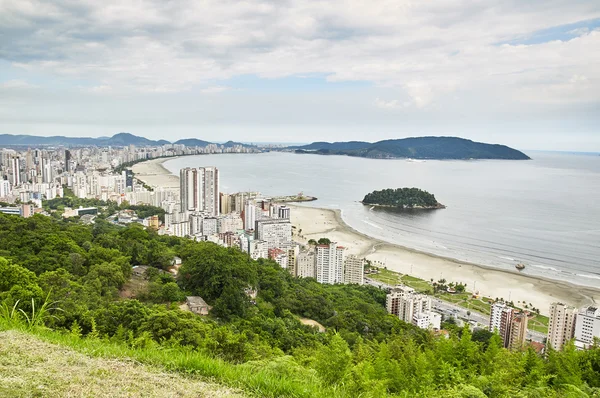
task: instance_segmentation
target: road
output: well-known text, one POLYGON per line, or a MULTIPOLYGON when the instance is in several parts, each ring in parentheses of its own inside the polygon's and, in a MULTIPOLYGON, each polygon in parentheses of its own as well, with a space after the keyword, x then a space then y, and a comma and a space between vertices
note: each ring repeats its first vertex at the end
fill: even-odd
MULTIPOLYGON (((432 305, 433 309, 445 316, 452 316, 469 322, 474 326, 489 327, 489 316, 478 311, 470 310, 450 302, 438 298, 432 297, 432 305), (471 312, 468 315, 467 312, 471 312)), ((545 342, 546 335, 542 333, 530 330, 528 329, 527 338, 537 342, 545 342)), ((365 278, 365 284, 371 285, 383 289, 390 289, 393 287, 386 284, 369 278, 365 278)))

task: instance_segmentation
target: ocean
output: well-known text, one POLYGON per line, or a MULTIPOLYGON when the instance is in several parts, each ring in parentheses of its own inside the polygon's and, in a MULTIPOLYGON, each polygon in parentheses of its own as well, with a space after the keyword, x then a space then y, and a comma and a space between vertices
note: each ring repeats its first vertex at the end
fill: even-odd
POLYGON ((587 286, 600 287, 600 156, 541 152, 526 152, 533 160, 527 161, 484 160, 456 161, 435 161, 382 160, 337 156, 308 155, 272 152, 261 154, 234 154, 187 156, 167 161, 163 165, 176 176, 183 167, 215 166, 219 168, 221 192, 258 191, 266 195, 287 195, 301 192, 319 199, 304 205, 341 210, 344 221, 356 230, 378 239, 427 252, 479 264, 513 270, 519 262, 527 265, 522 273, 566 281, 587 286), (432 192, 447 209, 424 211, 393 211, 374 208, 359 203, 365 194, 375 190, 399 187, 416 187, 432 192))

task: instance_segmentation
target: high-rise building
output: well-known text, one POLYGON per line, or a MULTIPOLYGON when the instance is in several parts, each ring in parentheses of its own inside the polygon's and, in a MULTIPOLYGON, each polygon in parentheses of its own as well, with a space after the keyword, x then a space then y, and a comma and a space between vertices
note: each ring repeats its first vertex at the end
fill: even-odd
POLYGON ((11 190, 10 183, 8 180, 0 180, 0 198, 6 197, 11 194, 11 190))
POLYGON ((71 153, 68 149, 66 150, 65 151, 65 172, 69 173, 71 168, 70 169, 71 153))
POLYGON ((19 186, 21 184, 20 165, 20 159, 17 157, 12 157, 10 161, 11 166, 12 184, 13 187, 19 186))
POLYGON ((232 199, 231 195, 223 193, 220 193, 220 213, 223 214, 228 214, 232 212, 232 199))
POLYGON ((389 313, 397 316, 402 320, 406 322, 411 323, 414 315, 420 313, 425 313, 431 311, 431 298, 428 296, 423 294, 417 293, 414 289, 407 286, 400 285, 391 289, 391 292, 386 297, 386 307, 389 313))
POLYGON ((299 277, 310 278, 316 278, 316 258, 314 250, 299 252, 296 258, 296 266, 295 275, 299 277))
POLYGON ((528 318, 527 313, 523 312, 516 312, 512 317, 510 327, 509 339, 507 347, 512 350, 521 350, 524 346, 527 337, 528 327, 528 318))
POLYGON ((591 306, 581 310, 577 315, 575 329, 575 343, 578 348, 586 349, 594 344, 594 339, 600 339, 600 309, 591 306))
POLYGON ((346 256, 344 263, 344 283, 349 284, 357 284, 361 285, 364 284, 364 259, 361 259, 353 255, 346 256))
POLYGON ((243 211, 244 229, 247 230, 251 230, 255 228, 256 227, 255 223, 257 218, 256 216, 257 212, 257 209, 255 205, 249 201, 245 204, 243 211))
POLYGON ((255 231, 256 239, 266 241, 269 249, 278 248, 286 248, 290 246, 292 242, 292 231, 291 224, 289 219, 264 219, 255 221, 255 231))
POLYGON ((338 246, 336 242, 331 242, 333 243, 318 245, 316 247, 316 277, 318 282, 327 284, 344 283, 344 270, 343 272, 344 260, 344 247, 338 246))
POLYGON ((496 302, 491 307, 489 329, 492 332, 497 332, 502 340, 504 348, 519 349, 524 345, 527 334, 527 325, 528 321, 527 314, 518 311, 508 306, 503 302, 496 302))
POLYGON ((215 167, 202 167, 200 168, 185 168, 180 170, 180 198, 182 211, 199 212, 203 212, 211 216, 219 216, 219 180, 218 169, 215 167))
POLYGON ((577 313, 575 308, 566 305, 562 303, 552 303, 550 307, 550 312, 548 328, 548 342, 553 349, 557 350, 561 350, 565 344, 574 337, 577 313))

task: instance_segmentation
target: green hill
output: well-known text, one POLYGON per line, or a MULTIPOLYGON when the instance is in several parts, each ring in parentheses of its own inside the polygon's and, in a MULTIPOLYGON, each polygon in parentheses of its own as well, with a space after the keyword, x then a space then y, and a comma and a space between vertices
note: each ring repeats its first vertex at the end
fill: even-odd
POLYGON ((411 138, 386 140, 373 143, 361 142, 338 142, 334 143, 320 142, 313 143, 305 146, 295 147, 297 153, 308 153, 344 155, 372 158, 403 158, 426 159, 491 159, 524 160, 530 159, 527 155, 515 149, 502 145, 482 143, 456 137, 415 137, 411 138))

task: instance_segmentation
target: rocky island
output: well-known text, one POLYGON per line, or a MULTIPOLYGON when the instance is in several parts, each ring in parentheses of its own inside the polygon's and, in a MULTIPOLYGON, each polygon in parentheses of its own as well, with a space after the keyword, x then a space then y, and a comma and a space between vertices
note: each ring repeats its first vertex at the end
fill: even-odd
POLYGON ((374 206, 404 209, 441 209, 446 207, 438 202, 433 194, 417 188, 398 188, 392 189, 376 190, 366 195, 361 203, 374 206))

